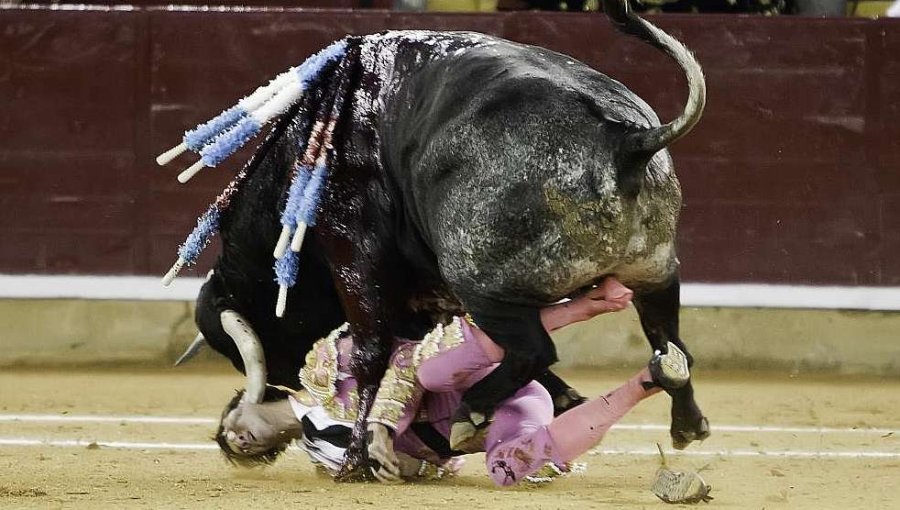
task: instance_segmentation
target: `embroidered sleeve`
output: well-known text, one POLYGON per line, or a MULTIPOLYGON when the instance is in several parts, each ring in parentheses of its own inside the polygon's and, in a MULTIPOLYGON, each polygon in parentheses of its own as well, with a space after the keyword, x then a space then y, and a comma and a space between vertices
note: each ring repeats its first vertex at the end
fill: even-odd
POLYGON ((413 357, 416 370, 425 361, 439 354, 452 349, 462 343, 464 339, 461 327, 461 318, 455 316, 452 321, 446 326, 439 324, 430 332, 424 337, 415 350, 413 357))
POLYGON ((347 323, 334 330, 328 337, 318 340, 307 354, 304 365, 299 372, 299 378, 302 385, 309 393, 313 400, 327 411, 333 420, 354 421, 356 417, 358 400, 355 388, 349 389, 343 394, 339 395, 338 383, 341 378, 339 362, 338 343, 348 328, 347 323))
POLYGON ((416 374, 417 366, 414 362, 414 353, 418 344, 410 342, 405 342, 400 344, 392 356, 387 370, 382 380, 372 409, 368 418, 369 422, 380 423, 399 433, 406 429, 415 416, 425 390, 416 381, 416 374))

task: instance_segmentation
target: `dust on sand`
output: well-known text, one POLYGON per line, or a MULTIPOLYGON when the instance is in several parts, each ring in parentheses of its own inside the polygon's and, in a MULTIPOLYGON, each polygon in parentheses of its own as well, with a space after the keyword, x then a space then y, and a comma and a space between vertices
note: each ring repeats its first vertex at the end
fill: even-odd
MULTIPOLYGON (((258 506, 294 508, 447 508, 499 509, 562 508, 635 509, 666 507, 648 491, 659 460, 651 455, 586 455, 578 460, 589 463, 586 472, 540 486, 527 485, 506 489, 494 487, 484 474, 483 457, 472 455, 459 478, 414 485, 338 484, 319 476, 301 452, 293 450, 274 467, 246 471, 228 466, 215 450, 114 449, 101 445, 108 441, 211 444, 212 424, 168 424, 0 421, 0 438, 77 439, 85 442, 79 447, 27 446, 0 446, 0 508, 215 508, 244 510, 258 506)), ((843 452, 874 451, 900 453, 898 434, 773 432, 716 431, 716 425, 731 424, 807 427, 878 427, 900 432, 900 381, 749 374, 727 375, 696 373, 697 397, 713 423, 713 437, 687 450, 773 452, 790 450, 843 452)), ((895 480, 900 479, 900 458, 810 458, 722 455, 694 456, 669 454, 670 465, 677 469, 699 469, 713 487, 714 507, 744 509, 897 508, 895 480)), ((5 370, 0 376, 0 414, 47 413, 215 417, 242 379, 224 371, 82 372, 5 370)), ((655 442, 669 445, 666 430, 612 430, 600 448, 653 450, 655 442)), ((597 395, 625 380, 627 373, 572 372, 566 376, 588 395, 597 395)), ((668 397, 661 395, 641 404, 623 423, 668 423, 668 397)))

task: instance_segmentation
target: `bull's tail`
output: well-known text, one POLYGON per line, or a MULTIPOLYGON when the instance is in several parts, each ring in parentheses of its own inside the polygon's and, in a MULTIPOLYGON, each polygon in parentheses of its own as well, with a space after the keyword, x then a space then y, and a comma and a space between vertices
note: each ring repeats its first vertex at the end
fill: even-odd
POLYGON ((654 154, 688 133, 699 120, 704 109, 706 98, 706 86, 701 67, 688 49, 674 38, 645 20, 632 13, 627 0, 603 0, 603 6, 607 15, 616 27, 624 33, 638 37, 672 57, 685 72, 689 88, 688 100, 683 113, 671 122, 655 128, 641 128, 633 131, 627 135, 624 148, 626 152, 648 159, 654 154))

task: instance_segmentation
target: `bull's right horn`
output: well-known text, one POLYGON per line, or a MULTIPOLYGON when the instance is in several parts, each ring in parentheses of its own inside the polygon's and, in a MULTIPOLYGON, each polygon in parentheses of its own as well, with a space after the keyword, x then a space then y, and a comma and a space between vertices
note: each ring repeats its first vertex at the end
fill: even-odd
POLYGON ((247 381, 243 401, 253 403, 261 403, 265 392, 267 377, 264 354, 260 340, 246 319, 233 310, 225 310, 220 315, 220 321, 225 332, 231 337, 238 349, 243 360, 247 381))
POLYGON ((175 368, 194 358, 207 343, 202 333, 198 333, 196 337, 174 364, 175 368))

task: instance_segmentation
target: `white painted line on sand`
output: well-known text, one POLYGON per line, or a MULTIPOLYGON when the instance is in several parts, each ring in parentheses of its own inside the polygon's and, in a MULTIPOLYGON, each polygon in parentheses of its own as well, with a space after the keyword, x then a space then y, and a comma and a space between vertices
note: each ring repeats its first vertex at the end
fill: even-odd
POLYGON ((215 418, 168 416, 133 415, 80 415, 58 414, 0 414, 0 422, 55 422, 122 423, 161 424, 186 425, 207 425, 219 423, 215 418))
MULTIPOLYGON (((0 438, 0 446, 76 447, 88 448, 93 447, 116 449, 157 450, 215 450, 219 447, 212 443, 167 443, 145 442, 70 440, 51 440, 28 438, 0 438)), ((816 451, 794 450, 777 451, 755 450, 689 450, 678 452, 673 455, 740 457, 766 457, 812 459, 832 458, 845 459, 900 459, 900 452, 868 451, 816 451)), ((589 455, 657 456, 658 452, 654 449, 603 448, 590 451, 589 455)))
MULTIPOLYGON (((726 283, 684 283, 681 287, 681 304, 686 307, 730 307, 869 310, 900 311, 900 287, 846 286, 822 286, 726 283)), ((0 298, 21 299, 93 299, 194 301, 206 276, 176 278, 169 288, 161 285, 161 277, 165 268, 160 268, 160 276, 108 276, 0 274, 0 298)))
MULTIPOLYGON (((133 423, 187 425, 208 425, 217 424, 219 420, 212 418, 181 416, 124 415, 81 415, 59 414, 26 414, 0 413, 0 422, 76 422, 99 423, 133 423)), ((883 435, 896 433, 900 436, 900 429, 880 428, 845 428, 823 427, 778 426, 732 425, 722 425, 712 424, 713 432, 758 433, 840 434, 871 434, 883 435)), ((612 428, 617 430, 640 431, 668 431, 670 426, 662 424, 615 424, 612 428)))
POLYGON ((106 441, 74 440, 51 440, 27 438, 6 438, 0 437, 0 446, 43 446, 66 447, 82 447, 86 448, 92 446, 103 447, 117 449, 157 449, 180 450, 217 450, 218 446, 212 442, 206 443, 173 443, 106 441))
MULTIPOLYGON (((898 433, 900 429, 878 428, 845 428, 823 427, 777 426, 735 425, 724 425, 712 424, 710 429, 714 432, 757 433, 791 433, 814 434, 850 434, 854 433, 883 435, 898 433)), ((621 430, 652 431, 669 431, 669 425, 653 424, 616 424, 611 428, 621 430)))
MULTIPOLYGON (((765 450, 684 450, 666 452, 667 455, 741 457, 768 457, 804 459, 811 458, 817 459, 821 458, 860 459, 900 459, 900 452, 868 451, 817 451, 795 450, 777 450, 773 451, 765 450)), ((612 448, 608 449, 594 449, 587 453, 591 455, 621 455, 644 456, 658 456, 659 452, 655 449, 621 449, 612 448)))

